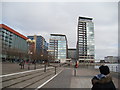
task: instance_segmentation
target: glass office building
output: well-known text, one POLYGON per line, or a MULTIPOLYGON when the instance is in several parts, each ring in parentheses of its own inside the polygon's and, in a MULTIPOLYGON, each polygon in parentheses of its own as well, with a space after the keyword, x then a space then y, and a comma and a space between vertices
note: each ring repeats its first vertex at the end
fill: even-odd
POLYGON ((2 43, 1 44, 2 48, 2 52, 1 56, 2 60, 6 60, 17 59, 26 59, 27 58, 28 46, 26 41, 28 38, 21 34, 17 32, 11 28, 3 24, 0 24, 0 39, 2 43))
POLYGON ((76 49, 70 48, 72 49, 68 49, 68 58, 74 60, 74 62, 77 58, 77 54, 76 49))
POLYGON ((49 42, 49 49, 50 53, 54 58, 54 60, 60 60, 61 62, 65 62, 67 57, 67 39, 65 35, 59 34, 51 34, 49 42))
POLYGON ((79 17, 78 22, 78 31, 77 35, 78 33, 77 44, 77 52, 78 58, 80 62, 94 62, 94 24, 92 20, 92 18, 83 17, 79 17))
POLYGON ((36 50, 34 50, 38 58, 36 59, 46 59, 47 57, 48 52, 47 54, 48 46, 48 44, 45 39, 45 38, 41 36, 34 35, 32 36, 27 36, 29 39, 34 40, 35 40, 35 48, 34 49, 36 50), (43 58, 41 58, 41 55, 43 55, 43 58))
POLYGON ((36 49, 36 52, 43 52, 48 50, 48 44, 45 39, 44 37, 35 35, 33 36, 27 36, 29 39, 34 40, 35 40, 36 44, 35 43, 36 47, 35 45, 36 49))

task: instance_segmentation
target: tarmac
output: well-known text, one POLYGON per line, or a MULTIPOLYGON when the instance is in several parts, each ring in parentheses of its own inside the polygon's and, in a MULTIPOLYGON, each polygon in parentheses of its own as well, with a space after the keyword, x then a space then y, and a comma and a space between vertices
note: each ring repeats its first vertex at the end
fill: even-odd
MULTIPOLYGON (((66 68, 61 72, 63 73, 61 73, 55 78, 48 83, 44 86, 41 88, 92 88, 92 86, 91 79, 92 79, 94 75, 99 74, 99 71, 97 70, 95 70, 91 68, 87 68, 83 67, 84 68, 77 68, 76 72, 76 76, 73 68, 66 68)), ((118 79, 117 77, 113 77, 113 81, 116 87, 117 89, 118 87, 118 79)))
MULTIPOLYGON (((87 66, 80 66, 80 67, 76 69, 76 75, 75 73, 75 69, 72 67, 66 66, 68 67, 58 67, 57 69, 57 73, 55 77, 54 70, 53 68, 52 70, 48 72, 47 70, 45 74, 44 72, 43 74, 44 70, 39 71, 39 72, 34 70, 34 65, 30 65, 30 70, 28 70, 28 65, 26 64, 24 69, 20 69, 20 68, 19 64, 13 63, 3 63, 2 66, 2 73, 3 71, 2 75, 6 75, 14 73, 22 72, 26 72, 32 70, 31 72, 19 75, 12 76, 12 78, 16 78, 16 80, 9 80, 11 81, 7 82, 7 84, 12 83, 16 87, 11 86, 13 88, 17 88, 17 87, 22 88, 22 85, 25 85, 26 83, 30 83, 29 87, 27 88, 34 88, 34 89, 39 87, 42 88, 91 88, 92 86, 91 79, 97 74, 99 74, 99 70, 95 69, 93 68, 95 67, 87 66), (17 78, 18 76, 21 77, 22 75, 26 76, 21 79, 17 78), (47 74, 50 74, 51 72, 52 74, 47 77, 47 74), (30 84, 33 83, 30 81, 33 81, 34 85, 30 84), (16 85, 12 82, 16 82, 17 84, 16 85), (38 81, 36 82, 34 84, 34 81, 38 81), (40 77, 39 74, 42 74, 40 77), (43 81, 41 78, 43 78, 44 77, 43 81), (21 81, 25 81, 24 83, 21 81), (19 82, 21 82, 22 83, 17 83, 19 82), (31 75, 31 76, 28 75, 32 74, 31 75), (36 78, 31 78, 34 77, 36 78), (36 77, 37 76, 39 77, 36 77), (32 79, 29 79, 30 78, 32 79)), ((111 74, 113 78, 112 78, 114 83, 116 87, 117 89, 118 87, 118 81, 119 83, 118 73, 115 73, 111 72, 111 74)), ((44 68, 44 65, 38 64, 36 65, 36 69, 39 69, 44 68)), ((7 76, 9 77, 6 77, 2 80, 10 79, 11 77, 7 76)), ((4 85, 6 85, 5 83, 4 85)))

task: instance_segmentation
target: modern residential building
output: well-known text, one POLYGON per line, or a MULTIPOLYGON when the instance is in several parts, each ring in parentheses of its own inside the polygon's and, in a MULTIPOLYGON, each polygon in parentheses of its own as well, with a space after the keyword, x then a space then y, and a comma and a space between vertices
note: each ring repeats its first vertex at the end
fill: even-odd
POLYGON ((45 39, 45 38, 41 36, 34 35, 32 36, 28 36, 29 39, 34 40, 35 40, 34 51, 34 58, 38 60, 43 60, 47 59, 47 57, 48 51, 47 53, 48 48, 48 44, 45 39))
POLYGON ((26 40, 29 39, 25 36, 16 31, 9 27, 3 24, 0 24, 0 39, 2 43, 0 43, 2 46, 2 52, 0 56, 4 62, 4 60, 8 60, 10 61, 16 59, 24 59, 28 58, 28 46, 26 40))
POLYGON ((72 49, 68 49, 68 59, 76 60, 77 58, 77 54, 76 49, 70 48, 72 49))
POLYGON ((67 57, 68 52, 67 54, 67 48, 68 48, 66 35, 58 34, 51 34, 49 42, 49 52, 54 58, 54 60, 60 60, 61 63, 65 62, 67 57))
POLYGON ((110 63, 118 63, 118 61, 119 57, 115 56, 106 56, 108 57, 104 57, 104 61, 110 63))
POLYGON ((94 47, 94 24, 92 20, 92 18, 83 17, 79 17, 78 20, 78 24, 77 39, 77 57, 80 62, 94 62, 94 54, 95 56, 94 52, 95 48, 94 47))

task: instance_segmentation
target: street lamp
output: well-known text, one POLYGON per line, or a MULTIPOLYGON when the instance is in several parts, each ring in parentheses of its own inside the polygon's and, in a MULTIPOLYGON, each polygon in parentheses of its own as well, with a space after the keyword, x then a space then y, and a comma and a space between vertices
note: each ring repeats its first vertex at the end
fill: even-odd
POLYGON ((49 58, 49 54, 48 56, 48 67, 50 63, 49 58))
POLYGON ((41 56, 41 61, 43 64, 43 59, 42 61, 43 57, 42 59, 43 55, 42 53, 41 56))
MULTIPOLYGON (((46 72, 46 64, 44 60, 44 72, 46 72)), ((43 54, 40 56, 43 57, 43 54)), ((43 59, 43 58, 42 57, 42 59, 43 59)))

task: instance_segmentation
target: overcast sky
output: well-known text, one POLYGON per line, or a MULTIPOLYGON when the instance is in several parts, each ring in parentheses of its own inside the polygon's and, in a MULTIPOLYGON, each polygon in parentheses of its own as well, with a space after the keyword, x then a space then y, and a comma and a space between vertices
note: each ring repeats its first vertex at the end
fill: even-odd
POLYGON ((15 30, 21 33, 26 36, 31 35, 37 34, 38 35, 43 35, 41 36, 45 37, 46 41, 49 42, 49 37, 51 33, 58 33, 67 35, 68 43, 69 48, 74 48, 76 47, 77 37, 77 29, 78 17, 80 16, 89 17, 93 18, 94 25, 95 39, 95 53, 96 59, 102 59, 106 56, 111 56, 109 55, 116 56, 118 55, 118 3, 116 2, 90 2, 57 2, 59 3, 53 2, 13 2, 7 3, 9 2, 6 2, 2 3, 2 21, 0 21, 0 23, 3 23, 9 26, 15 30))

